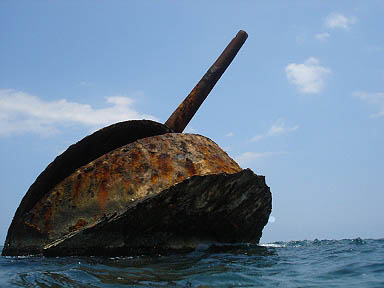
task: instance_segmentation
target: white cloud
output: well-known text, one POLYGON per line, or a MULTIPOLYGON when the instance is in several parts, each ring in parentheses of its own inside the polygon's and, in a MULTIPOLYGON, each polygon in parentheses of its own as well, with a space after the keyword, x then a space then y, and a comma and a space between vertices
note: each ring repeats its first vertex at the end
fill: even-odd
POLYGON ((315 35, 315 38, 320 41, 326 41, 330 36, 330 34, 326 32, 322 33, 319 33, 315 35))
POLYGON ((287 152, 246 152, 234 157, 234 160, 241 166, 247 165, 248 164, 256 160, 256 159, 268 157, 278 155, 287 154, 287 152))
POLYGON ((253 142, 257 142, 261 140, 269 137, 276 136, 287 133, 295 131, 300 127, 297 125, 291 127, 287 127, 285 124, 285 122, 283 119, 279 119, 275 121, 275 122, 267 132, 265 133, 254 136, 251 140, 253 142))
POLYGON ((377 106, 379 111, 378 112, 371 115, 371 117, 384 117, 384 92, 371 93, 359 91, 360 92, 354 92, 353 95, 354 96, 366 102, 377 106))
POLYGON ((133 106, 134 102, 131 98, 124 96, 106 97, 109 107, 94 110, 90 105, 73 102, 63 99, 51 101, 46 101, 24 92, 17 91, 10 89, 0 89, 0 135, 8 135, 18 133, 35 133, 45 135, 52 134, 58 132, 61 127, 68 125, 79 125, 95 129, 101 128, 110 124, 125 120, 138 119, 155 119, 154 116, 142 114, 134 110, 133 106))
POLYGON ((351 26, 350 25, 354 24, 356 21, 355 17, 347 17, 342 14, 338 13, 332 13, 328 15, 325 20, 325 25, 327 28, 334 29, 336 28, 347 29, 351 26))
POLYGON ((305 93, 320 93, 324 86, 324 78, 332 73, 330 69, 322 66, 319 64, 319 60, 313 57, 309 57, 304 63, 300 64, 292 63, 286 66, 285 70, 288 81, 297 86, 300 92, 305 93))
POLYGON ((225 136, 228 137, 233 137, 235 134, 232 132, 227 133, 225 136))

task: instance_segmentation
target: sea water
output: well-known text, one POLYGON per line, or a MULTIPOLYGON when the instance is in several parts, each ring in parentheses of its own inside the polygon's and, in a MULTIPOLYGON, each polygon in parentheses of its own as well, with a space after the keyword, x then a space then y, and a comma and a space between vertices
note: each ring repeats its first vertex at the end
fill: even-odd
POLYGON ((185 254, 127 257, 63 257, 51 258, 31 256, 27 257, 0 257, 0 287, 328 287, 384 287, 384 239, 372 240, 363 240, 359 238, 347 240, 324 240, 279 242, 257 245, 246 244, 226 245, 201 245, 193 252, 185 254))

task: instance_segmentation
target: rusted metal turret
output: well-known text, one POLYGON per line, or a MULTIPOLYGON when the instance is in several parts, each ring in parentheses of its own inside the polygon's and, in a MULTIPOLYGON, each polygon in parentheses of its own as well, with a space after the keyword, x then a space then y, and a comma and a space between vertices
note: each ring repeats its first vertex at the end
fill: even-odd
POLYGON ((127 255, 192 249, 201 242, 258 242, 271 210, 271 194, 263 176, 258 176, 248 169, 244 170, 216 144, 208 138, 198 135, 181 133, 233 59, 247 38, 246 32, 240 31, 186 98, 164 124, 146 120, 125 121, 102 129, 71 146, 47 167, 30 187, 17 210, 8 232, 2 255, 28 255, 33 254, 56 255, 127 255))

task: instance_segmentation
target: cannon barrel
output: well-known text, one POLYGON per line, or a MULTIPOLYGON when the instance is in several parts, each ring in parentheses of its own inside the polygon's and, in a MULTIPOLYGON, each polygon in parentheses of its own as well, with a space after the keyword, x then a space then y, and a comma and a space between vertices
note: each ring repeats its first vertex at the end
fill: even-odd
POLYGON ((234 58, 246 40, 248 36, 246 32, 241 29, 227 46, 218 58, 184 100, 176 109, 165 123, 165 125, 172 129, 174 132, 179 133, 183 132, 183 131, 208 95, 234 58))

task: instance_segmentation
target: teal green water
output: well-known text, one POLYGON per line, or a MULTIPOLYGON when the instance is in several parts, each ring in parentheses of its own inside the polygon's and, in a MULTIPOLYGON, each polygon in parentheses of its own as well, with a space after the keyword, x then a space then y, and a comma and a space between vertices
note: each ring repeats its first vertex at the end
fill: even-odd
POLYGON ((217 246, 213 245, 203 245, 190 254, 147 257, 149 256, 108 258, 96 257, 66 257, 56 258, 34 257, 0 257, 0 287, 169 287, 327 287, 384 287, 384 239, 374 240, 363 240, 359 238, 348 240, 326 240, 277 242, 269 244, 255 245, 242 244, 217 246))

